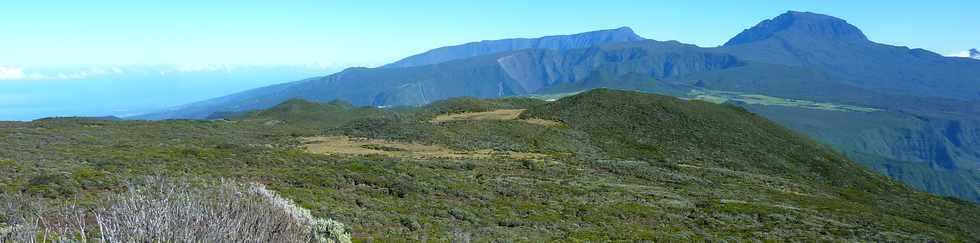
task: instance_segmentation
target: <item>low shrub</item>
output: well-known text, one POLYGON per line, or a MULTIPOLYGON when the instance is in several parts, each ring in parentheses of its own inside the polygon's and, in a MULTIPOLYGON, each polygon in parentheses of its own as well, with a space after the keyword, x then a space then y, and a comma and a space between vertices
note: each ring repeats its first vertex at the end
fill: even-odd
POLYGON ((150 177, 140 184, 130 186, 127 192, 111 195, 95 206, 84 208, 70 202, 57 207, 48 208, 27 196, 6 194, 0 197, 5 222, 0 222, 0 242, 72 242, 76 241, 123 242, 351 242, 350 232, 343 224, 333 220, 313 217, 309 210, 297 206, 290 200, 283 198, 259 184, 244 184, 231 181, 210 182, 193 184, 185 181, 176 182, 172 180, 158 177, 150 177))

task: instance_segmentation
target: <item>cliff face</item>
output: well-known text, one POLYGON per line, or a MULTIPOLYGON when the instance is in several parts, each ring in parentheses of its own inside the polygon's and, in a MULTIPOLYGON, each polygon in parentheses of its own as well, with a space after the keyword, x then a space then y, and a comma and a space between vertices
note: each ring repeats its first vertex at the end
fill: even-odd
POLYGON ((642 41, 638 42, 605 45, 597 47, 562 52, 550 51, 521 51, 502 56, 496 61, 508 76, 516 81, 528 92, 534 92, 554 85, 577 85, 589 79, 598 77, 615 80, 625 76, 638 75, 654 80, 667 79, 696 73, 735 67, 740 64, 739 60, 731 55, 706 52, 694 46, 673 42, 642 41))
POLYGON ((835 137, 839 142, 838 146, 841 150, 859 154, 853 157, 875 169, 919 189, 941 195, 957 197, 976 202, 980 200, 980 160, 980 143, 980 122, 970 120, 918 119, 909 119, 911 126, 895 127, 882 127, 854 132, 853 136, 841 135, 835 137), (876 157, 867 157, 871 153, 876 157))
POLYGON ((821 141, 843 152, 855 161, 919 189, 946 196, 951 196, 980 202, 980 150, 980 121, 973 119, 955 119, 932 116, 914 115, 902 112, 885 111, 869 113, 825 111, 753 106, 752 111, 821 141))

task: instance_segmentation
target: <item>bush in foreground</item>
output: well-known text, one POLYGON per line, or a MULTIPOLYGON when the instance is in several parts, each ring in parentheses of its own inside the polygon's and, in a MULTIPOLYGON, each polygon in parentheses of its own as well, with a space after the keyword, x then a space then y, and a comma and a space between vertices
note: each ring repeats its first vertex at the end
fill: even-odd
POLYGON ((66 241, 129 242, 350 242, 350 233, 343 224, 332 220, 313 217, 308 210, 297 206, 291 201, 281 197, 259 184, 244 184, 228 181, 198 185, 153 177, 138 185, 132 186, 127 192, 110 196, 98 206, 85 208, 68 203, 60 207, 47 208, 36 200, 14 195, 0 195, 0 205, 3 215, 0 224, 0 242, 62 242, 66 241))

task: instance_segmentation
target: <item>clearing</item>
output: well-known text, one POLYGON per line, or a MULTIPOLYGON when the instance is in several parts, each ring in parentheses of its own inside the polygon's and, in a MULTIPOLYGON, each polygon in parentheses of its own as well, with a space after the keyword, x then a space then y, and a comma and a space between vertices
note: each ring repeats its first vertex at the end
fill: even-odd
POLYGON ((779 106, 793 107, 809 109, 848 112, 874 112, 881 111, 880 109, 840 104, 816 102, 807 100, 791 99, 782 98, 763 95, 728 91, 708 90, 691 90, 688 95, 697 100, 720 104, 729 101, 737 101, 752 105, 779 106))
MULTIPOLYGON (((429 122, 436 123, 442 123, 458 121, 473 120, 518 120, 519 116, 525 109, 500 109, 496 110, 483 112, 471 112, 452 114, 438 115, 429 122)), ((560 122, 553 121, 535 118, 529 119, 521 119, 520 121, 543 126, 561 126, 560 122)))
POLYGON ((460 159, 483 159, 496 158, 519 159, 544 159, 547 155, 536 153, 531 153, 493 150, 489 149, 468 151, 452 149, 441 145, 429 145, 386 140, 341 136, 328 136, 326 137, 311 137, 303 139, 304 147, 310 153, 337 155, 380 155, 405 158, 437 158, 460 159))

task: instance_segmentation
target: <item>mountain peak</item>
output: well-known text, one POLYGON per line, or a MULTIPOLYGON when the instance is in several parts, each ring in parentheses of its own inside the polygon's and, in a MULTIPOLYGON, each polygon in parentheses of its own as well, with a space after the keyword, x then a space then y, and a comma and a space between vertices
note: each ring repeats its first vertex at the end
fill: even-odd
POLYGON ((776 36, 792 38, 822 39, 844 41, 866 41, 868 40, 861 30, 842 19, 827 15, 808 12, 789 11, 772 19, 765 20, 753 27, 745 30, 727 42, 726 41, 725 46, 735 45, 763 40, 776 36))
POLYGON ((627 26, 623 26, 615 29, 609 30, 606 31, 616 32, 615 33, 631 35, 637 38, 642 38, 635 34, 635 33, 632 28, 631 28, 627 26))

